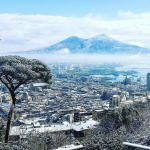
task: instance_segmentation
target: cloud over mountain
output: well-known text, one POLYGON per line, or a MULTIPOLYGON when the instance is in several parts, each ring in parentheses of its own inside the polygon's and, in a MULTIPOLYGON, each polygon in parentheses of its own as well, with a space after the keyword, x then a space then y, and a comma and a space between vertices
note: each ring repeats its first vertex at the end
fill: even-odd
POLYGON ((105 34, 109 35, 114 38, 126 43, 130 43, 143 44, 143 46, 149 46, 150 34, 150 22, 149 18, 150 14, 149 12, 145 13, 137 14, 127 11, 129 12, 118 12, 118 16, 110 19, 98 14, 95 16, 91 14, 79 18, 75 17, 52 16, 48 15, 34 15, 12 14, 0 14, 0 38, 2 39, 0 43, 0 52, 13 51, 23 51, 35 49, 45 47, 56 43, 66 38, 74 35, 83 38, 89 38, 95 35, 100 34, 105 34))

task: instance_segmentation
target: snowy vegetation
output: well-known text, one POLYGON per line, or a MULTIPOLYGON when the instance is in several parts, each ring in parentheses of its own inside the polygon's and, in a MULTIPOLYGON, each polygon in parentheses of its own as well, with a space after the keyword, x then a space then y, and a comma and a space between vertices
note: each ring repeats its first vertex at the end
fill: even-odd
POLYGON ((129 107, 123 107, 122 110, 114 110, 104 116, 97 127, 97 128, 91 130, 88 134, 86 138, 83 142, 83 146, 84 145, 86 150, 95 150, 93 149, 102 150, 100 149, 107 150, 118 150, 122 149, 122 142, 127 142, 136 143, 138 144, 150 146, 150 122, 149 124, 150 116, 150 112, 149 114, 150 108, 150 103, 148 102, 146 103, 139 103, 129 107))

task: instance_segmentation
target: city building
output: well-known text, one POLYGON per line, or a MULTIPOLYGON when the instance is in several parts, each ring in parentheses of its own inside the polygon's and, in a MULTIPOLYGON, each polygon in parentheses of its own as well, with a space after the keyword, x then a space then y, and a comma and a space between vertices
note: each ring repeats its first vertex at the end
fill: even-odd
POLYGON ((150 91, 150 73, 148 73, 147 76, 147 91, 150 91))

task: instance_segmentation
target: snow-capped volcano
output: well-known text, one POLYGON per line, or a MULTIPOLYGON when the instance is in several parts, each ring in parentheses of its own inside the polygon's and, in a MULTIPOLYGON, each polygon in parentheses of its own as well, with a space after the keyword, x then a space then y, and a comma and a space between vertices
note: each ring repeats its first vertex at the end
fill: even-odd
POLYGON ((45 48, 32 51, 28 51, 28 52, 41 53, 64 53, 62 52, 69 53, 112 53, 117 53, 136 54, 140 52, 141 53, 150 53, 150 49, 137 46, 124 43, 118 41, 104 34, 100 34, 102 35, 97 35, 91 38, 87 39, 83 39, 76 36, 73 36, 66 39, 62 41, 51 46, 45 48))

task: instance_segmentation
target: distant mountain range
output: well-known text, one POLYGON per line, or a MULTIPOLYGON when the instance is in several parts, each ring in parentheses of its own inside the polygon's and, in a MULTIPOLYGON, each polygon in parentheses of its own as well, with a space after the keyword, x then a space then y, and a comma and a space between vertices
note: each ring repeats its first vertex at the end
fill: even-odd
POLYGON ((36 50, 28 51, 25 52, 27 53, 92 53, 111 54, 122 53, 131 54, 144 53, 150 53, 150 49, 145 48, 137 46, 124 43, 118 41, 104 34, 100 34, 102 35, 98 35, 92 38, 86 39, 79 38, 75 36, 70 37, 62 41, 51 46, 36 50))

